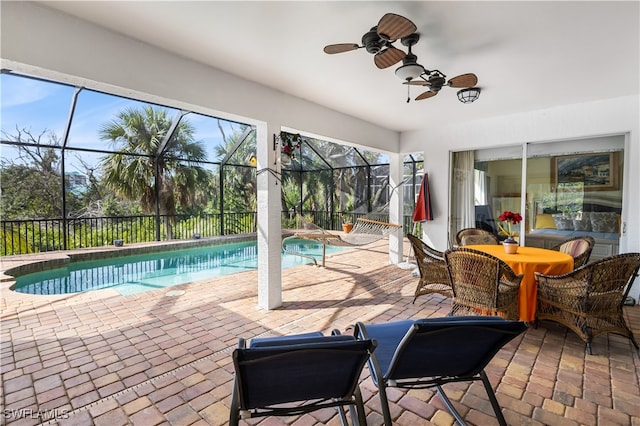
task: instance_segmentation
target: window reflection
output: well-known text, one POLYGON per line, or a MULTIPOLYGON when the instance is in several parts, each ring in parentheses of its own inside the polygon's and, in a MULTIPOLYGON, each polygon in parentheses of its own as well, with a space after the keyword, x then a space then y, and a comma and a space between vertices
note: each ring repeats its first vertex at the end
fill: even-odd
POLYGON ((528 246, 550 248, 570 238, 589 235, 597 240, 591 260, 617 254, 622 225, 622 212, 624 135, 605 137, 548 143, 528 144, 527 151, 525 193, 523 198, 521 187, 522 171, 526 163, 520 159, 501 159, 499 151, 491 149, 453 153, 451 235, 466 227, 479 227, 492 230, 502 211, 520 212, 524 219, 518 226, 520 241, 528 246), (474 158, 472 171, 470 164, 469 158, 474 158))

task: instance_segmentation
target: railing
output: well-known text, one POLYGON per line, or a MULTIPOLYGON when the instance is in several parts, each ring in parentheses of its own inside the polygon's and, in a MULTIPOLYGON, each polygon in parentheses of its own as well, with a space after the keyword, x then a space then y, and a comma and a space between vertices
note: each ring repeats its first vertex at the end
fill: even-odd
MULTIPOLYGON (((62 219, 20 220, 10 220, 0 221, 0 255, 2 256, 111 245, 116 240, 121 240, 126 244, 157 241, 156 235, 157 231, 156 217, 152 215, 140 215, 138 216, 81 218, 66 219, 66 225, 62 219)), ((164 223, 169 219, 173 239, 189 239, 256 232, 257 226, 257 212, 238 212, 236 213, 168 216, 161 216, 161 223, 159 227, 160 240, 167 240, 167 229, 164 223)), ((317 225, 328 230, 340 230, 344 218, 354 221, 359 217, 372 217, 382 221, 388 221, 388 214, 333 213, 322 211, 304 211, 303 215, 309 218, 317 225)), ((295 216, 289 212, 282 212, 282 225, 284 229, 295 228, 295 216)), ((403 234, 413 231, 413 223, 410 216, 404 216, 403 221, 403 234)))
MULTIPOLYGON (((66 223, 61 219, 6 220, 0 222, 0 252, 1 256, 110 245, 116 240, 121 240, 126 244, 156 241, 156 217, 152 215, 142 215, 138 216, 79 218, 66 219, 66 223)), ((164 224, 169 221, 173 239, 186 239, 255 232, 256 228, 256 212, 242 212, 238 213, 196 215, 160 216, 161 222, 159 228, 160 240, 167 240, 167 228, 164 224)))

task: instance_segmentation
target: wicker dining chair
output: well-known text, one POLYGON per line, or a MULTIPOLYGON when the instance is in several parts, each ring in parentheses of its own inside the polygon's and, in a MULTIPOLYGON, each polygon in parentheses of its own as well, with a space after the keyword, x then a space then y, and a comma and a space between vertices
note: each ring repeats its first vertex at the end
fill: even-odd
POLYGON ((411 244, 416 258, 420 276, 415 292, 413 302, 414 304, 418 296, 434 293, 440 294, 450 298, 453 294, 450 282, 450 278, 444 258, 444 254, 431 247, 419 238, 411 234, 406 235, 411 244))
POLYGON ((492 245, 499 244, 498 240, 495 236, 491 234, 486 235, 464 235, 461 240, 461 246, 472 245, 492 245))
POLYGON ((511 320, 519 320, 519 289, 523 274, 517 274, 503 261, 491 255, 477 250, 466 248, 459 248, 452 250, 447 250, 444 254, 453 289, 452 307, 449 315, 486 315, 499 316, 511 320))
POLYGON ((574 259, 574 270, 588 263, 592 251, 595 244, 594 238, 587 236, 580 236, 578 237, 574 237, 564 241, 552 247, 551 250, 559 251, 571 255, 574 259))
POLYGON ((636 348, 640 348, 631 330, 626 324, 623 314, 623 305, 640 267, 640 253, 627 253, 613 256, 585 265, 565 274, 554 276, 535 273, 538 289, 536 323, 542 320, 550 320, 565 326, 577 334, 585 342, 588 352, 592 354, 591 344, 595 336, 609 332, 628 337, 636 348))
POLYGON ((483 229, 477 228, 464 228, 457 232, 455 237, 457 246, 463 246, 463 237, 472 235, 477 236, 481 235, 484 236, 495 236, 491 232, 483 229))

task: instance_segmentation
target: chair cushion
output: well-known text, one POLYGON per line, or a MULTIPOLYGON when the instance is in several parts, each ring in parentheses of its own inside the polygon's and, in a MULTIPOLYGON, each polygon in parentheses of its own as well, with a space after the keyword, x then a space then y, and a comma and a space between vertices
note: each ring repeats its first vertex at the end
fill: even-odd
POLYGON ((565 243, 561 245, 559 251, 571 255, 573 258, 583 253, 588 249, 589 245, 588 241, 582 240, 574 240, 565 243))

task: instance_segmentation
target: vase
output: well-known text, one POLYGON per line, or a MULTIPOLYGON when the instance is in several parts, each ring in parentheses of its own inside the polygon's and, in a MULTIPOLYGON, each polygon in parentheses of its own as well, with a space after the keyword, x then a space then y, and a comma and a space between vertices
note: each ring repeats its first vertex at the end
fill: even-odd
POLYGON ((343 232, 348 233, 352 230, 353 226, 353 223, 344 223, 342 224, 343 232))
POLYGON ((516 254, 519 246, 519 243, 512 238, 508 238, 503 241, 503 247, 506 253, 509 254, 516 254))

